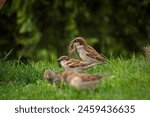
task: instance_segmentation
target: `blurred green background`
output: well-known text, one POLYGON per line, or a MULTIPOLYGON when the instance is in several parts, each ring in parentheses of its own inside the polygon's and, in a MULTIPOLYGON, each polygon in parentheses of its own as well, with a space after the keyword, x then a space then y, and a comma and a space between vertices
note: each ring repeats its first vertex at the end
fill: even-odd
POLYGON ((111 0, 7 0, 4 6, 0 11, 0 58, 4 58, 12 49, 12 51, 8 58, 11 59, 19 59, 24 60, 28 59, 37 60, 53 60, 59 56, 63 55, 67 55, 67 46, 71 40, 78 36, 84 37, 90 45, 91 45, 99 52, 101 52, 109 58, 112 54, 114 57, 121 56, 126 57, 130 57, 134 53, 138 54, 141 52, 141 48, 146 45, 150 43, 150 0, 119 0, 115 1, 111 0))

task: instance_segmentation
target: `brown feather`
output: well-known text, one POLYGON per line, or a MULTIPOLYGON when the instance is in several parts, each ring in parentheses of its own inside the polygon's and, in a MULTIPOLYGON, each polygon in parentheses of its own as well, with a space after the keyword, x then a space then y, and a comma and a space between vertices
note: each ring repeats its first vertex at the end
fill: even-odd
POLYGON ((72 68, 77 67, 82 67, 92 64, 89 62, 85 62, 80 60, 74 59, 70 59, 67 63, 68 66, 72 68))
POLYGON ((66 71, 62 73, 62 76, 65 80, 66 78, 70 80, 76 77, 78 77, 82 78, 83 83, 85 81, 89 81, 100 80, 102 77, 98 75, 88 74, 82 73, 72 72, 68 72, 66 71))
POLYGON ((88 45, 88 46, 85 47, 86 51, 87 51, 86 55, 90 57, 99 61, 103 61, 102 62, 106 61, 106 57, 105 57, 97 52, 95 49, 88 45), (91 55, 92 55, 92 56, 91 57, 91 55))

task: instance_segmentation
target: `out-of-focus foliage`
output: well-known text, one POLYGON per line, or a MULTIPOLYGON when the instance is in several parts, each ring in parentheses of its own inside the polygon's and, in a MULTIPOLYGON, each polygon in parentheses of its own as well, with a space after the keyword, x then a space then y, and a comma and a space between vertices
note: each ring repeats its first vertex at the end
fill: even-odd
POLYGON ((102 52, 104 55, 109 56, 112 54, 115 56, 121 55, 126 57, 131 55, 134 52, 139 52, 141 47, 150 42, 150 11, 149 13, 150 5, 150 0, 120 0, 118 1, 108 0, 50 0, 7 0, 4 6, 0 11, 0 57, 3 57, 4 52, 8 52, 13 49, 13 50, 9 57, 13 59, 20 58, 31 58, 35 60, 42 59, 54 59, 58 56, 65 54, 67 54, 67 46, 72 39, 78 36, 81 36, 87 39, 88 43, 92 45, 98 52, 102 52))

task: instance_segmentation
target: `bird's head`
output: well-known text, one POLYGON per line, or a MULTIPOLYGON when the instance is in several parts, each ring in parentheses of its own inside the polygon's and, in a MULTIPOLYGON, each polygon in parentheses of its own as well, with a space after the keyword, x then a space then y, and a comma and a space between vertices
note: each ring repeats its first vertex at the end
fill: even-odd
POLYGON ((84 38, 80 37, 76 37, 71 43, 74 43, 72 44, 77 43, 79 45, 81 45, 86 46, 87 44, 87 43, 84 38))
POLYGON ((70 54, 74 52, 75 50, 76 52, 77 46, 87 46, 87 43, 84 38, 80 37, 77 37, 73 40, 72 40, 68 48, 68 51, 70 54))

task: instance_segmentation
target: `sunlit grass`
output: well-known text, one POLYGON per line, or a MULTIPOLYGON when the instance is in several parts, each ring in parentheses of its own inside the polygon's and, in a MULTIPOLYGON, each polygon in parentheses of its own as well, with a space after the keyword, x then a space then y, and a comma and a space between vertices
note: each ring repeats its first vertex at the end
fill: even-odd
POLYGON ((55 85, 48 84, 43 77, 43 73, 46 69, 50 68, 57 71, 62 71, 63 69, 59 67, 57 63, 53 62, 52 63, 43 61, 36 62, 29 62, 28 64, 24 64, 18 61, 5 61, 1 60, 0 63, 0 99, 150 99, 150 62, 148 61, 143 57, 136 57, 134 56, 130 59, 126 60, 122 58, 114 59, 110 59, 110 62, 108 64, 97 66, 93 68, 91 68, 85 71, 85 73, 88 73, 95 74, 95 73, 104 75, 105 77, 95 90, 85 91, 79 91, 73 88, 68 86, 62 87, 58 89, 55 85))

